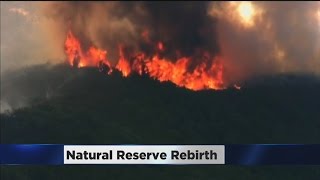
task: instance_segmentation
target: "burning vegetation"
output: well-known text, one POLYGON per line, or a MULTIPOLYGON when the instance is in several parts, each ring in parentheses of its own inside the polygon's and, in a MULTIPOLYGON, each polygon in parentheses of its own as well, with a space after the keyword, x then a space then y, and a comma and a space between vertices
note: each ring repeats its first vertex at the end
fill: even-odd
POLYGON ((161 82, 169 81, 181 87, 196 91, 208 89, 221 90, 231 87, 240 90, 242 82, 253 77, 276 74, 313 73, 320 72, 318 40, 319 33, 314 25, 319 24, 319 8, 306 4, 279 3, 263 2, 228 2, 130 2, 126 3, 120 2, 82 2, 49 3, 46 14, 55 19, 64 37, 67 33, 65 41, 65 52, 69 64, 77 68, 88 67, 98 67, 100 71, 110 75, 117 70, 125 77, 135 74, 148 76, 161 82), (283 10, 290 6, 290 13, 283 10), (67 23, 69 28, 64 28, 67 23), (292 28, 295 31, 287 31, 292 28))
POLYGON ((224 81, 224 68, 222 59, 219 57, 211 57, 209 53, 204 53, 201 58, 204 59, 191 70, 191 65, 192 57, 183 56, 173 60, 161 57, 161 53, 165 52, 165 47, 162 42, 158 42, 155 46, 154 54, 148 56, 145 52, 136 52, 132 54, 126 54, 124 50, 124 46, 119 45, 118 49, 119 51, 119 59, 116 64, 112 65, 107 56, 107 51, 92 46, 86 51, 82 48, 79 40, 75 37, 71 31, 69 31, 65 43, 65 51, 67 55, 69 64, 74 67, 78 68, 90 66, 90 67, 95 66, 109 75, 115 69, 121 72, 124 77, 128 77, 131 73, 136 73, 140 75, 145 74, 153 78, 162 82, 165 81, 170 81, 180 87, 184 87, 193 90, 211 89, 218 90, 224 89, 226 87, 224 81))

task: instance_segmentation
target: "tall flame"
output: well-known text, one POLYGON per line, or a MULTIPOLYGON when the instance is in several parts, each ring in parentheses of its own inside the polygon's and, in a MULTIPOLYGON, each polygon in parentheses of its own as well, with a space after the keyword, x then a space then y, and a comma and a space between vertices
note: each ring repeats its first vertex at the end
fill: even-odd
POLYGON ((120 57, 118 62, 116 66, 116 70, 117 68, 121 73, 122 71, 122 75, 125 77, 127 77, 131 72, 131 68, 129 62, 125 59, 123 50, 122 46, 119 46, 119 55, 120 57))
MULTIPOLYGON (((137 73, 141 75, 144 73, 161 82, 170 81, 180 87, 184 87, 193 90, 211 89, 218 90, 225 89, 224 76, 224 65, 221 57, 217 56, 211 60, 207 59, 191 70, 190 71, 191 57, 182 57, 174 61, 165 58, 161 58, 157 53, 148 57, 144 52, 139 52, 135 54, 135 56, 130 57, 131 61, 126 57, 123 50, 123 46, 119 46, 119 59, 115 66, 112 66, 110 62, 107 58, 107 51, 99 49, 99 48, 92 46, 85 52, 82 48, 79 40, 75 37, 71 31, 69 31, 65 43, 65 52, 67 56, 68 62, 70 65, 75 67, 98 66, 102 63, 106 65, 109 69, 108 75, 110 74, 114 68, 121 72, 124 77, 128 77, 131 73, 137 73)), ((163 42, 158 42, 156 46, 159 51, 164 51, 165 49, 163 42)))
POLYGON ((69 64, 73 66, 81 67, 92 66, 99 66, 97 65, 101 62, 105 63, 111 70, 111 65, 109 61, 107 59, 107 51, 99 49, 93 46, 89 48, 88 52, 83 52, 83 50, 81 47, 80 41, 75 37, 71 31, 69 31, 65 43, 65 51, 67 55, 69 64))

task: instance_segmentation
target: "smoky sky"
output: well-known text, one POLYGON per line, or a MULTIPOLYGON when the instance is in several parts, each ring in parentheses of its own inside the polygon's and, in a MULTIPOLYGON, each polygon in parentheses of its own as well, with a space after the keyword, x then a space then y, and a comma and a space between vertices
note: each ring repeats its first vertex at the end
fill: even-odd
POLYGON ((60 23, 66 32, 69 27, 80 40, 85 50, 93 44, 101 48, 109 50, 109 55, 113 58, 118 55, 117 49, 119 44, 125 45, 126 49, 129 51, 141 50, 147 53, 152 53, 157 42, 162 42, 166 48, 166 55, 171 56, 175 56, 177 51, 186 56, 190 56, 195 55, 198 51, 203 50, 209 51, 214 55, 218 50, 218 46, 216 42, 214 23, 212 17, 208 16, 207 10, 209 2, 55 2, 45 6, 45 14, 49 17, 53 18, 60 23))
POLYGON ((314 73, 316 74, 320 72, 320 48, 319 44, 320 36, 320 6, 319 2, 250 2, 253 13, 251 20, 251 24, 243 22, 239 16, 239 10, 241 6, 245 10, 250 9, 247 4, 240 2, 223 2, 219 7, 212 5, 209 9, 210 15, 219 19, 217 29, 219 40, 220 53, 223 54, 226 61, 232 61, 233 67, 241 67, 241 74, 247 73, 255 76, 262 73, 272 75, 276 73, 314 73))
POLYGON ((235 2, 228 1, 218 2, 203 1, 181 2, 153 2, 141 1, 129 2, 111 1, 107 2, 87 1, 70 2, 64 1, 56 2, 52 1, 40 2, 5 2, 1 1, 1 76, 6 69, 42 64, 48 62, 57 63, 66 62, 67 58, 65 54, 64 44, 69 30, 80 40, 82 48, 86 50, 91 46, 106 50, 108 59, 114 66, 118 62, 119 56, 119 45, 124 45, 125 55, 141 51, 148 55, 152 55, 156 52, 174 62, 182 56, 192 57, 191 66, 196 66, 204 60, 203 55, 207 53, 214 59, 217 55, 222 61, 225 68, 224 74, 231 82, 257 76, 262 74, 271 75, 282 73, 295 73, 320 74, 320 2, 235 2), (157 42, 163 42, 165 49, 164 53, 157 51, 157 42))
POLYGON ((195 49, 206 49, 215 52, 217 49, 215 42, 213 23, 212 19, 207 15, 208 2, 187 2, 183 3, 179 2, 159 2, 155 3, 149 2, 144 4, 149 13, 148 20, 149 24, 148 27, 151 28, 155 35, 154 38, 157 40, 167 42, 166 44, 172 44, 173 48, 179 48, 185 53, 189 56, 193 54, 195 49))
MULTIPOLYGON (((81 1, 79 2, 41 2, 33 3, 11 2, 1 3, 1 58, 2 66, 8 67, 21 64, 32 64, 46 61, 50 59, 57 62, 65 61, 64 44, 68 30, 71 30, 80 41, 83 49, 87 49, 93 45, 99 48, 107 50, 108 59, 115 65, 119 57, 118 46, 124 45, 126 54, 142 51, 148 54, 154 54, 157 42, 163 42, 165 49, 165 55, 171 60, 175 60, 182 56, 193 56, 193 62, 198 65, 197 57, 208 51, 211 56, 221 55, 230 72, 238 71, 243 74, 249 72, 253 74, 266 73, 291 72, 318 73, 320 68, 320 4, 316 2, 250 2, 255 12, 252 18, 252 26, 248 27, 242 23, 239 13, 239 8, 244 2, 212 2, 208 1, 192 2, 142 2, 138 1, 132 2, 107 2, 81 1), (28 20, 36 15, 39 23, 28 20)), ((231 73, 233 77, 239 76, 231 73)))

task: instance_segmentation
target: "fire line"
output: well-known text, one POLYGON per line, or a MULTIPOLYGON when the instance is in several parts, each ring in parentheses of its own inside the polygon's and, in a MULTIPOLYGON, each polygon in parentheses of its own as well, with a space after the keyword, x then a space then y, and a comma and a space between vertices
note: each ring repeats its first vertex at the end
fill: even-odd
MULTIPOLYGON (((180 87, 184 87, 188 89, 196 91, 205 89, 222 90, 226 88, 226 85, 224 79, 224 66, 222 57, 216 56, 211 59, 204 54, 205 59, 193 69, 190 72, 190 67, 192 59, 191 57, 181 57, 175 61, 161 57, 157 52, 152 55, 147 56, 145 52, 138 52, 128 58, 125 55, 123 48, 125 46, 119 46, 119 59, 115 65, 111 64, 107 57, 107 51, 91 46, 86 52, 82 48, 80 42, 71 31, 69 31, 65 43, 65 52, 67 56, 68 63, 76 68, 85 67, 98 67, 100 71, 106 72, 107 74, 111 74, 115 69, 121 72, 124 77, 128 77, 131 73, 136 73, 140 75, 145 74, 152 78, 162 82, 169 81, 180 87)), ((165 45, 161 42, 157 42, 155 46, 160 53, 166 50, 165 45)))

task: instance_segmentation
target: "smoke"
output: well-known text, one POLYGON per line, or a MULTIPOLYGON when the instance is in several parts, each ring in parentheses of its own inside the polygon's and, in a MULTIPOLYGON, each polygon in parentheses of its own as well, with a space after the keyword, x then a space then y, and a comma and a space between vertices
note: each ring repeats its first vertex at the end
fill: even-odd
POLYGON ((20 14, 24 16, 28 16, 29 14, 29 12, 22 8, 10 8, 9 11, 14 12, 20 14))
POLYGON ((55 44, 55 38, 49 33, 47 25, 51 24, 48 19, 42 17, 42 15, 39 11, 40 2, 1 2, 1 75, 4 75, 6 71, 36 64, 47 62, 55 63, 56 62, 60 62, 64 59, 63 44, 55 44))
POLYGON ((220 53, 224 56, 226 61, 228 61, 243 75, 249 75, 283 73, 320 73, 319 45, 320 35, 320 6, 319 2, 223 2, 218 4, 212 2, 209 8, 209 14, 214 18, 218 19, 217 28, 219 38, 218 42, 220 49, 220 53))
POLYGON ((189 56, 194 55, 200 49, 205 49, 213 53, 217 53, 217 46, 214 40, 215 30, 212 26, 212 20, 207 14, 208 2, 106 2, 51 2, 45 4, 43 9, 46 16, 54 19, 57 28, 62 31, 65 38, 69 29, 79 38, 84 49, 88 49, 93 44, 99 48, 107 50, 111 61, 117 60, 119 55, 118 50, 119 45, 124 45, 128 53, 132 52, 141 51, 148 53, 152 53, 157 43, 161 41, 166 48, 166 55, 173 58, 177 55, 177 51, 184 55, 189 56))
MULTIPOLYGON (((1 2, 1 81, 3 85, 5 75, 5 71, 46 62, 56 63, 66 61, 64 45, 69 29, 79 40, 84 51, 93 45, 98 48, 107 50, 107 58, 115 65, 119 58, 119 46, 124 47, 125 54, 132 54, 142 51, 148 55, 154 54, 160 42, 165 50, 161 56, 165 56, 171 60, 176 60, 183 56, 192 57, 192 66, 199 65, 203 60, 203 54, 209 55, 211 59, 220 59, 224 66, 223 78, 227 81, 236 81, 259 75, 270 75, 282 73, 297 73, 320 74, 320 2, 93 2, 89 2, 1 2)), ((13 92, 10 96, 17 97, 14 103, 7 101, 1 101, 1 109, 11 110, 11 106, 22 107, 29 103, 16 94, 22 94, 25 98, 31 94, 23 94, 23 87, 7 86, 6 92, 13 92)), ((5 95, 1 92, 1 99, 6 99, 5 95)), ((34 93, 33 98, 41 93, 34 93)), ((31 84, 25 84, 26 88, 31 84)))
MULTIPOLYGON (((38 93, 32 93, 35 92, 39 92, 38 87, 24 82, 30 82, 24 79, 26 77, 24 73, 26 67, 34 66, 40 64, 48 63, 55 64, 53 63, 63 62, 65 58, 62 38, 61 41, 57 41, 58 37, 53 37, 49 25, 53 24, 48 18, 44 18, 39 10, 40 4, 39 2, 7 2, 1 1, 1 34, 0 38, 1 42, 0 57, 1 84, 0 113, 11 111, 12 109, 24 107, 30 104, 30 99, 42 96, 38 93), (27 92, 26 89, 33 89, 27 92)), ((33 82, 38 83, 35 77, 31 77, 35 79, 33 82)))
POLYGON ((119 58, 118 45, 125 45, 127 53, 141 51, 153 54, 156 42, 163 42, 166 49, 166 55, 171 59, 176 59, 179 55, 196 57, 192 60, 198 65, 197 55, 208 51, 212 56, 221 55, 225 62, 227 75, 234 79, 239 79, 258 74, 291 73, 319 73, 320 69, 319 56, 320 4, 316 2, 45 2, 42 7, 45 17, 52 20, 51 29, 59 33, 53 36, 65 38, 69 28, 79 38, 84 49, 88 49, 92 45, 108 50, 108 56, 113 63, 119 58))
POLYGON ((166 49, 166 56, 176 60, 179 55, 196 57, 204 51, 214 56, 218 54, 222 55, 230 75, 236 77, 259 73, 319 73, 320 65, 319 61, 320 49, 319 43, 320 29, 320 4, 316 2, 27 2, 1 2, 1 74, 5 69, 44 62, 61 62, 66 58, 64 54, 64 42, 69 28, 80 39, 82 47, 86 49, 93 45, 106 50, 111 61, 116 61, 119 57, 118 49, 119 45, 125 45, 127 53, 141 51, 152 54, 156 44, 161 41, 166 49))

